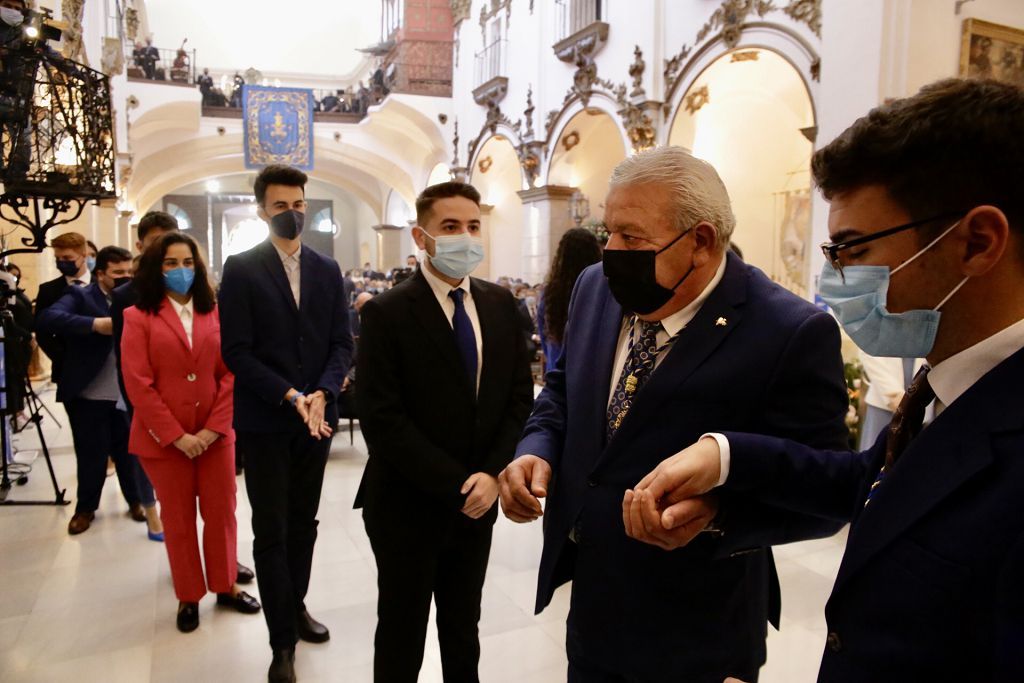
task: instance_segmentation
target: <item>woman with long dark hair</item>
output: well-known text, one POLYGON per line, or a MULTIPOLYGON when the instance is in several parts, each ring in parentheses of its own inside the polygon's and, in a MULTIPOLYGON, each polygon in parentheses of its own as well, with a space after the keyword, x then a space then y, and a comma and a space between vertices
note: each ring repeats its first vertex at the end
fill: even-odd
POLYGON ((582 228, 574 228, 567 231, 560 240, 537 309, 538 330, 545 356, 545 372, 553 369, 560 353, 568 315, 569 302, 576 280, 585 268, 602 260, 601 246, 592 232, 582 228))
POLYGON ((122 356, 124 384, 134 408, 129 444, 131 452, 137 454, 158 495, 172 577, 179 604, 176 627, 183 632, 193 631, 199 624, 198 601, 209 591, 217 593, 217 604, 244 613, 258 613, 260 604, 236 585, 237 578, 233 411, 233 377, 221 358, 220 328, 213 290, 196 243, 188 235, 174 231, 162 236, 143 253, 135 279, 139 302, 125 311, 122 356), (203 520, 204 577, 196 524, 196 501, 203 520))

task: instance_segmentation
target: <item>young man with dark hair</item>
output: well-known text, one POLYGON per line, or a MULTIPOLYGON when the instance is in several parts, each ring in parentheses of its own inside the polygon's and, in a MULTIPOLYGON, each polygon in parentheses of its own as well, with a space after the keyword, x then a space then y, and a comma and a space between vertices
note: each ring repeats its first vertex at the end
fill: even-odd
POLYGON ((92 276, 86 264, 87 250, 87 241, 83 235, 73 232, 68 232, 53 238, 50 245, 53 249, 59 276, 40 285, 35 304, 35 321, 34 328, 39 346, 51 361, 51 380, 59 385, 66 344, 60 335, 45 333, 38 329, 38 319, 43 312, 61 298, 69 287, 74 286, 84 287, 90 284, 92 276))
POLYGON ((271 227, 268 241, 226 260, 219 297, 223 358, 235 376, 234 419, 238 447, 244 450, 246 487, 252 509, 254 561, 274 658, 268 673, 270 681, 294 681, 294 650, 297 640, 320 643, 329 639, 329 630, 308 613, 305 602, 318 523, 316 519, 327 456, 338 415, 336 399, 350 365, 353 345, 341 272, 336 262, 301 243, 307 205, 304 192, 307 175, 289 166, 271 165, 259 173, 254 185, 259 217, 271 227))
POLYGON ((88 529, 95 516, 106 475, 107 455, 114 461, 122 492, 130 507, 130 514, 138 521, 145 520, 139 487, 141 469, 136 459, 127 453, 129 423, 119 386, 111 335, 110 303, 112 291, 131 277, 131 254, 120 247, 108 246, 98 251, 94 282, 86 287, 70 287, 62 297, 38 316, 37 327, 44 334, 62 335, 66 342, 66 357, 56 398, 65 404, 71 426, 77 461, 78 489, 76 511, 67 527, 70 534, 79 534, 88 529))
POLYGON ((514 300, 507 290, 469 276, 485 255, 480 240, 480 195, 471 185, 449 182, 427 188, 418 199, 414 240, 429 256, 411 277, 362 305, 357 367, 359 382, 356 403, 370 458, 357 496, 378 568, 378 622, 375 640, 374 679, 380 683, 415 683, 421 663, 431 603, 434 599, 445 681, 478 681, 480 603, 496 512, 497 476, 509 461, 533 400, 532 378, 514 300))
POLYGON ((691 498, 719 486, 723 495, 761 501, 784 511, 799 511, 852 524, 846 549, 825 613, 828 634, 818 681, 1022 681, 1024 677, 1024 397, 1024 195, 1024 89, 991 81, 949 79, 927 86, 914 96, 881 105, 813 156, 813 177, 830 203, 829 231, 819 293, 860 348, 874 356, 927 358, 886 430, 867 452, 821 451, 772 437, 738 433, 714 434, 660 464, 624 501, 624 520, 630 536, 667 548, 685 544, 698 529, 685 509, 694 506, 691 498), (923 413, 934 400, 936 419, 923 427, 923 413))

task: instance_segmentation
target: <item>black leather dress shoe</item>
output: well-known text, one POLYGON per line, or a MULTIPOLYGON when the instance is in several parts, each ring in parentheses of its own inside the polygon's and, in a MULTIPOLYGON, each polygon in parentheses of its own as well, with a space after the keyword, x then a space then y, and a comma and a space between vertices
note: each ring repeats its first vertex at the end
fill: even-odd
POLYGON ((236 583, 245 585, 251 583, 255 577, 253 570, 237 562, 237 574, 236 583))
POLYGON ((128 515, 136 522, 143 522, 147 521, 145 509, 139 502, 130 504, 128 515))
POLYGON ((326 626, 316 620, 309 614, 307 610, 303 609, 298 612, 296 619, 297 623, 297 633, 299 638, 304 641, 312 643, 322 643, 330 640, 330 633, 326 626))
POLYGON ((254 597, 243 591, 239 591, 235 596, 229 593, 218 593, 216 599, 217 605, 231 608, 243 614, 255 614, 261 610, 261 605, 254 597))
POLYGON ((199 625, 199 616, 198 603, 190 602, 183 602, 179 604, 176 622, 178 630, 184 633, 193 632, 199 625))
POLYGON ((268 671, 268 683, 295 683, 296 679, 294 668, 294 650, 273 650, 273 659, 268 671))

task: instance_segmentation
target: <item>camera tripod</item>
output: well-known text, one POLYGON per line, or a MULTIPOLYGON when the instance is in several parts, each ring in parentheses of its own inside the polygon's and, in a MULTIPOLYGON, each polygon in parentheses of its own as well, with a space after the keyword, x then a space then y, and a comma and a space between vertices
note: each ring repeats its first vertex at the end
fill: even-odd
POLYGON ((30 380, 25 376, 26 390, 25 398, 30 414, 29 422, 35 425, 41 447, 48 469, 55 497, 51 500, 8 500, 7 498, 13 484, 24 485, 28 479, 28 473, 16 474, 16 478, 12 481, 9 463, 9 454, 12 450, 12 434, 11 419, 15 410, 9 401, 7 378, 6 347, 13 327, 13 321, 10 311, 5 308, 0 308, 0 421, 0 463, 0 505, 67 505, 71 502, 65 499, 66 490, 59 487, 41 425, 43 410, 49 411, 32 388, 30 380))

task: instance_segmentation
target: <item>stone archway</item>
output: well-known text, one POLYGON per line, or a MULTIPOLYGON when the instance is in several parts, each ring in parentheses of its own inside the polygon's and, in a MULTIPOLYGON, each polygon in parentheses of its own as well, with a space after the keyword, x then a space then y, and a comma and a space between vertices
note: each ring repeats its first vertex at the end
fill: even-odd
POLYGON ((743 48, 721 55, 694 77, 681 98, 669 131, 668 143, 686 147, 715 166, 728 189, 738 223, 732 241, 743 250, 746 261, 764 270, 771 278, 804 297, 808 294, 811 230, 811 206, 809 165, 815 132, 814 106, 803 77, 790 61, 773 50, 743 48))

